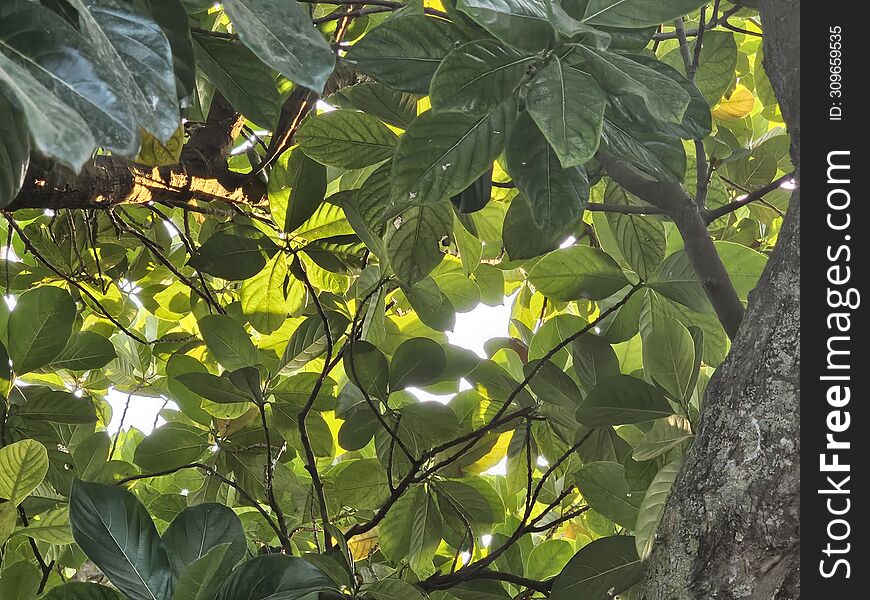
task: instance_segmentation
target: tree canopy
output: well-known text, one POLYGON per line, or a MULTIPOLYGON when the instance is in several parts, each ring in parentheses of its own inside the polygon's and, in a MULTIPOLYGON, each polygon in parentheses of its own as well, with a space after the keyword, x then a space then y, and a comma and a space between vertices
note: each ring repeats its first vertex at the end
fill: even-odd
POLYGON ((325 3, 294 0, 3 0, 0 11, 0 290, 0 598, 103 600, 358 599, 362 600, 637 599, 669 493, 697 431, 706 385, 726 355, 782 224, 792 176, 788 135, 762 63, 762 24, 751 2, 687 0, 360 0, 325 3), (487 341, 485 358, 447 341, 459 312, 510 303, 509 335, 487 341), (163 402, 162 424, 149 433, 126 427, 109 434, 111 395, 163 402))

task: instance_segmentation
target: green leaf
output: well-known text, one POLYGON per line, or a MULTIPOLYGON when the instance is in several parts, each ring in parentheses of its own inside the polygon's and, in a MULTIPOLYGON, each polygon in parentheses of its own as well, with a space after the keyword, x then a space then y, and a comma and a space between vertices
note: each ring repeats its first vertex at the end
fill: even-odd
POLYGON ((678 70, 657 59, 643 55, 633 55, 632 59, 664 76, 668 77, 680 85, 689 95, 689 103, 680 124, 655 122, 652 125, 662 131, 662 133, 675 135, 683 139, 704 139, 711 133, 712 125, 712 117, 709 104, 694 83, 685 78, 678 70))
POLYGON ((515 51, 494 40, 478 40, 464 44, 449 54, 442 62, 435 73, 431 84, 430 95, 433 110, 459 112, 472 115, 486 114, 514 94, 523 78, 528 66, 539 58, 515 51))
POLYGON ((557 155, 528 114, 523 114, 511 131, 505 150, 507 169, 516 185, 529 201, 536 226, 544 232, 558 231, 566 227, 573 227, 579 224, 589 197, 589 184, 585 170, 581 167, 563 168, 557 155))
POLYGON ((631 587, 643 577, 644 569, 635 549, 635 539, 631 536, 613 536, 598 539, 584 546, 568 563, 554 582, 550 600, 575 600, 578 596, 590 600, 607 600, 631 587))
POLYGON ((365 587, 365 592, 376 600, 423 600, 424 597, 420 591, 412 585, 400 579, 382 579, 384 580, 376 581, 365 587))
POLYGON ((51 362, 66 346, 70 338, 76 314, 76 305, 69 293, 62 289, 50 286, 44 286, 27 291, 18 298, 15 308, 9 316, 8 324, 9 354, 13 364, 13 370, 20 375, 37 369, 51 362))
POLYGON ((179 98, 188 98, 195 93, 196 83, 195 60, 193 44, 183 0, 146 0, 146 5, 151 17, 162 29, 170 45, 177 94, 179 98))
POLYGON ((245 392, 232 383, 228 377, 219 377, 206 372, 186 372, 178 375, 174 378, 186 388, 195 394, 210 401, 223 404, 246 403, 254 400, 250 393, 245 392))
POLYGON ((386 471, 377 459, 352 460, 340 472, 335 481, 333 495, 338 506, 347 506, 357 510, 377 510, 387 498, 390 492, 388 484, 386 471))
MULTIPOLYGON (((16 129, 25 126, 24 133, 29 130, 34 146, 48 156, 77 170, 89 159, 96 143, 88 126, 78 113, 16 63, 0 53, 0 91, 7 95, 11 104, 2 110, 14 120, 16 129), (15 117, 13 106, 20 110, 24 117, 15 117), (63 122, 65 127, 56 127, 57 122, 63 122)), ((20 140, 7 123, 2 130, 8 153, 20 152, 23 148, 19 143, 17 151, 12 148, 16 140, 20 140)), ((9 186, 4 206, 9 204, 16 193, 8 192, 14 186, 9 186)), ((10 172, 10 183, 18 182, 19 187, 24 180, 15 180, 16 170, 10 172)), ((19 169, 24 165, 19 162, 19 169)))
POLYGON ((40 583, 41 575, 39 567, 34 563, 28 560, 22 560, 15 562, 10 561, 4 567, 0 580, 0 596, 5 600, 30 600, 36 597, 40 583))
POLYGON ((103 336, 91 331, 81 331, 73 336, 65 348, 52 360, 50 368, 55 369, 83 370, 98 369, 104 367, 117 357, 117 353, 111 341, 103 336))
POLYGON ((528 111, 558 156, 563 167, 569 167, 583 164, 593 157, 599 145, 607 97, 596 81, 588 74, 565 65, 557 57, 553 57, 540 71, 529 85, 526 94, 526 105, 528 111))
POLYGON ((246 548, 246 538, 242 524, 235 512, 229 507, 214 503, 205 503, 183 509, 172 521, 163 536, 163 545, 166 550, 173 573, 183 580, 185 572, 214 549, 224 545, 229 545, 219 561, 218 572, 228 571, 245 556, 246 548))
POLYGON ((437 204, 408 207, 387 226, 386 249, 390 263, 395 273, 404 283, 414 284, 425 278, 443 259, 442 242, 450 236, 453 230, 453 211, 449 202, 443 201, 437 204))
POLYGON ((640 508, 635 529, 636 533, 635 543, 638 554, 643 561, 650 556, 655 540, 655 534, 664 512, 666 502, 675 481, 682 467, 684 457, 680 456, 664 466, 656 475, 646 492, 640 508))
POLYGON ((682 182, 686 169, 686 155, 682 144, 678 138, 661 134, 631 122, 615 110, 610 110, 605 115, 601 141, 601 149, 615 159, 629 164, 655 178, 663 181, 682 182))
POLYGON ((509 100, 486 115, 477 116, 455 113, 439 113, 428 111, 419 116, 409 127, 401 138, 393 159, 392 175, 393 179, 392 195, 400 204, 417 203, 431 204, 440 202, 463 191, 488 170, 503 148, 508 120, 514 111, 514 102, 509 100))
POLYGON ((277 123, 283 99, 275 86, 273 72, 241 43, 196 33, 193 37, 197 65, 209 80, 234 108, 241 112, 252 121, 264 127, 273 128, 277 123))
POLYGON ((335 585, 329 577, 310 563, 301 558, 275 554, 255 557, 237 567, 220 588, 214 600, 237 600, 242 597, 248 600, 302 600, 311 597, 318 592, 335 591, 335 585))
POLYGON ((386 123, 405 130, 416 117, 418 96, 410 93, 398 91, 376 82, 364 82, 341 90, 331 97, 329 101, 335 101, 343 108, 354 108, 374 116, 382 120, 386 123))
POLYGON ((669 416, 674 412, 665 397, 654 387, 639 379, 626 375, 615 375, 599 381, 590 392, 577 412, 577 420, 588 427, 598 427, 642 422, 669 416))
POLYGON ((248 366, 255 366, 259 361, 259 355, 250 337, 242 326, 234 319, 228 315, 215 314, 202 317, 198 322, 200 332, 209 351, 224 368, 233 370, 248 366))
POLYGON ((618 375, 620 371, 618 359, 611 345, 606 341, 594 335, 586 334, 575 339, 571 344, 572 365, 578 379, 587 390, 595 386, 597 382, 613 375, 618 375))
POLYGON ((632 457, 637 461, 644 461, 651 460, 678 446, 694 437, 689 420, 683 416, 672 415, 664 419, 656 420, 651 428, 633 450, 632 457))
POLYGON ((159 25, 147 14, 132 3, 119 0, 69 0, 79 13, 79 25, 83 34, 88 38, 90 47, 101 55, 101 59, 112 65, 117 84, 125 87, 120 90, 130 95, 138 123, 163 143, 170 139, 181 124, 178 105, 170 44, 159 25))
POLYGON ((763 254, 741 244, 724 241, 716 241, 714 244, 734 286, 738 296, 743 301, 747 301, 750 293, 756 286, 767 263, 767 257, 763 254))
POLYGON ((666 2, 661 2, 657 0, 588 0, 583 21, 594 25, 627 28, 642 28, 668 22, 688 14, 706 3, 701 0, 670 0, 666 2))
POLYGON ((73 536, 83 551, 121 592, 132 600, 170 600, 171 576, 168 558, 152 521, 145 507, 129 492, 119 487, 75 480, 70 498, 70 520, 73 536))
POLYGON ((291 151, 281 155, 275 163, 269 176, 268 189, 270 212, 276 223, 287 233, 291 233, 311 217, 326 195, 327 176, 325 167, 299 151, 291 151))
POLYGON ((669 394, 679 399, 685 399, 691 396, 692 390, 688 389, 694 375, 695 355, 695 344, 692 336, 686 327, 677 320, 668 320, 653 325, 651 332, 643 338, 643 359, 644 371, 649 380, 661 385, 669 394))
POLYGON ((222 543, 208 550, 205 555, 188 565, 179 577, 174 587, 173 600, 207 600, 213 596, 223 575, 221 567, 223 559, 232 544, 222 543))
POLYGON ((320 94, 335 66, 335 56, 326 40, 312 24, 308 9, 299 3, 280 0, 224 0, 222 4, 242 42, 249 48, 265 63, 298 85, 308 88, 320 94))
POLYGON ((588 68, 590 72, 606 91, 616 96, 635 96, 639 98, 653 117, 662 121, 680 123, 689 103, 689 94, 678 84, 669 78, 663 77, 656 71, 640 63, 622 55, 583 46, 577 46, 587 61, 581 66, 588 68))
MULTIPOLYGON (((322 318, 318 315, 311 315, 304 320, 293 333, 284 351, 281 363, 282 367, 286 366, 291 371, 299 370, 311 361, 324 353, 327 348, 327 337, 322 318)), ((350 323, 349 319, 344 315, 336 312, 327 312, 327 321, 329 325, 330 336, 334 345, 345 331, 350 323)))
MULTIPOLYGON (((608 212, 606 217, 611 229, 619 251, 626 261, 642 280, 648 280, 664 259, 667 243, 664 226, 659 219, 640 216, 608 212)), ((605 189, 604 199, 606 203, 622 206, 636 206, 644 204, 611 180, 605 189)))
POLYGON ((123 596, 113 589, 96 583, 78 582, 70 582, 59 586, 51 588, 42 598, 44 600, 124 600, 123 596))
POLYGON ((55 545, 65 545, 74 543, 70 529, 68 508, 64 507, 50 511, 30 520, 27 527, 19 527, 12 535, 29 537, 35 540, 55 545))
POLYGON ((252 277, 261 271, 266 263, 266 256, 259 242, 254 239, 223 233, 218 233, 211 236, 195 253, 188 262, 191 267, 207 274, 229 280, 243 280, 252 277))
POLYGON ((598 300, 605 298, 626 286, 628 282, 621 270, 613 259, 603 251, 587 246, 572 246, 551 252, 535 263, 528 273, 528 279, 540 293, 553 300, 568 301, 583 298, 598 300))
POLYGON ((712 307, 698 278, 690 259, 683 248, 665 258, 661 265, 648 282, 649 287, 666 297, 699 312, 712 312, 712 307))
POLYGON ((391 157, 398 141, 397 135, 379 120, 364 113, 348 110, 338 110, 319 114, 304 121, 295 138, 300 148, 306 155, 322 164, 347 169, 356 169, 371 165, 391 157))
POLYGON ((632 494, 626 481, 623 466, 616 462, 600 461, 585 464, 576 474, 576 485, 584 500, 592 509, 601 514, 620 526, 630 529, 634 527, 641 501, 639 494, 632 494))
POLYGON ((17 405, 13 407, 15 415, 30 421, 46 421, 55 423, 76 424, 94 423, 97 419, 93 405, 88 397, 77 397, 68 392, 56 391, 46 388, 32 388, 27 390, 26 396, 27 400, 23 405, 17 405))
POLYGON ((442 519, 434 498, 426 492, 424 486, 418 485, 404 494, 390 509, 380 527, 379 539, 382 551, 388 560, 397 563, 407 560, 415 574, 424 577, 434 573, 433 557, 441 540, 442 519))
POLYGON ((19 515, 17 507, 10 502, 0 504, 0 544, 5 544, 8 539, 15 528, 19 515))
POLYGON ((285 285, 288 275, 288 269, 284 253, 276 253, 267 263, 263 270, 252 277, 243 281, 240 290, 240 297, 242 312, 254 329, 263 334, 269 334, 279 329, 287 318, 289 306, 285 291, 285 285))
POLYGON ((410 387, 422 386, 431 383, 443 373, 447 366, 447 356, 442 346, 431 339, 419 337, 407 340, 398 346, 394 354, 390 366, 390 389, 393 391, 410 387))
POLYGON ((386 358, 378 348, 365 340, 355 341, 345 352, 343 359, 345 371, 352 383, 372 397, 386 401, 388 396, 389 376, 389 366, 386 358))
POLYGON ((0 209, 4 208, 9 205, 16 196, 23 185, 29 161, 30 149, 30 139, 24 114, 17 109, 4 95, 0 93, 0 209))
POLYGON ((462 479, 444 480, 438 482, 437 491, 442 497, 448 500, 447 504, 462 515, 462 518, 474 528, 489 527, 495 523, 503 522, 504 518, 505 506, 497 492, 485 479, 478 477, 467 477, 462 479))
POLYGON ((156 429, 141 441, 135 450, 134 460, 145 472, 160 471, 178 467, 195 462, 205 453, 209 446, 206 432, 183 424, 170 422, 156 429))
POLYGON ((507 43, 523 49, 535 51, 547 48, 554 37, 554 30, 548 19, 544 3, 533 0, 457 0, 456 7, 470 17, 497 38, 507 43))
MULTIPOLYGON (((739 54, 734 32, 728 31, 711 31, 709 36, 705 33, 699 59, 699 65, 693 81, 711 107, 719 103, 734 81, 738 63, 739 54)), ((663 57, 663 61, 682 72, 683 64, 678 50, 674 50, 663 57)), ((694 53, 695 43, 693 40, 690 44, 690 51, 694 53)))
POLYGON ((0 498, 4 498, 14 505, 20 504, 45 478, 49 465, 47 452, 44 446, 35 440, 25 439, 0 448, 0 498))
POLYGON ((450 22, 421 15, 411 14, 389 19, 369 32, 349 49, 345 59, 348 63, 386 85, 401 91, 424 94, 428 93, 430 82, 441 60, 465 40, 460 32, 450 22))
MULTIPOLYGON (((22 97, 26 91, 40 91, 41 87, 81 116, 93 134, 85 136, 89 141, 95 137, 97 144, 119 155, 133 157, 137 152, 139 144, 138 128, 134 124, 133 107, 128 90, 117 88, 117 77, 112 66, 104 60, 97 59, 83 36, 62 18, 49 9, 25 0, 9 0, 0 6, 0 54, 5 58, 2 62, 3 70, 13 61, 23 67, 11 69, 9 77, 17 81, 6 83, 6 87, 18 88, 15 94, 19 101, 19 107, 33 105, 22 97), (42 85, 38 87, 29 82, 30 76, 42 85), (64 60, 53 60, 58 55, 64 56, 64 60), (17 77, 24 70, 29 76, 17 77)), ((76 154, 68 160, 75 166, 81 166, 84 150, 83 145, 75 148, 76 154)), ((48 98, 47 94, 40 93, 39 100, 48 98)), ((30 119, 33 111, 24 109, 30 119)), ((72 125, 77 128, 78 119, 74 119, 72 125)), ((94 149, 89 143, 88 154, 94 149)), ((48 136, 38 136, 44 140, 48 136)))
POLYGON ((526 574, 529 578, 543 581, 558 574, 574 555, 574 549, 571 543, 566 540, 556 539, 547 539, 534 546, 528 556, 526 570, 526 574))

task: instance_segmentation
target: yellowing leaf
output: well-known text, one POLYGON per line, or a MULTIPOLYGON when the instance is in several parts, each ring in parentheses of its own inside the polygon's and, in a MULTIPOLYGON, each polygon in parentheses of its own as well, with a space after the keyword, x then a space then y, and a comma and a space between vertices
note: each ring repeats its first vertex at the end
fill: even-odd
POLYGON ((755 98, 750 90, 742 85, 738 84, 732 94, 727 98, 723 98, 717 106, 712 111, 713 116, 719 119, 728 120, 740 119, 748 115, 753 109, 755 102, 755 98))
POLYGON ((474 463, 464 468, 465 474, 478 475, 494 467, 506 456, 508 448, 513 432, 508 431, 501 434, 495 444, 489 452, 474 463))
POLYGON ((357 560, 362 560, 370 556, 374 551, 378 544, 379 528, 375 528, 363 535, 353 537, 348 543, 348 546, 354 559, 357 560))
POLYGON ((183 125, 179 127, 165 145, 148 132, 142 130, 142 141, 138 157, 136 158, 136 162, 150 166, 166 166, 178 164, 185 138, 183 125))

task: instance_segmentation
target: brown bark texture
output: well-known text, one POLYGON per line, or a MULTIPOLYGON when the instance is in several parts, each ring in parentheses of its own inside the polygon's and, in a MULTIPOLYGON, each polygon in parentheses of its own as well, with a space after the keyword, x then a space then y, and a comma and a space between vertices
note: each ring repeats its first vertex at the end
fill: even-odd
MULTIPOLYGON (((716 599, 795 600, 800 597, 799 564, 799 526, 800 308, 800 190, 797 186, 776 247, 756 290, 751 294, 748 308, 728 358, 708 386, 697 439, 669 498, 648 569, 648 577, 643 597, 647 600, 709 600, 716 599)), ((761 13, 764 30, 765 65, 792 138, 792 154, 797 183, 800 179, 800 146, 799 1, 761 0, 761 13)))

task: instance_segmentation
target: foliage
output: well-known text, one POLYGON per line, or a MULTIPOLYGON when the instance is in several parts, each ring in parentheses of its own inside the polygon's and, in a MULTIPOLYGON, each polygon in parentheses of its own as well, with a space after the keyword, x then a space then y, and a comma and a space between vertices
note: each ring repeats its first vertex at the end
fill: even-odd
POLYGON ((4 211, 0 317, 0 597, 159 600, 311 599, 320 598, 471 600, 521 598, 637 598, 664 504, 697 428, 705 386, 727 352, 733 323, 716 319, 723 301, 701 271, 710 260, 725 267, 725 291, 745 303, 773 248, 787 203, 788 141, 762 62, 758 13, 726 2, 703 8, 700 0, 467 0, 315 3, 280 0, 6 0, 0 4, 0 204, 4 211), (510 302, 509 336, 487 341, 485 358, 448 342, 458 312, 510 302), (109 396, 162 403, 161 425, 148 434, 129 428, 111 436, 109 396), (693 194, 679 214, 632 181, 693 194), (107 175, 122 173, 109 189, 87 184, 107 175), (713 242, 701 258, 690 234, 713 242), (679 221, 688 210, 701 232, 679 221), (420 389, 444 401, 420 401, 420 389))

